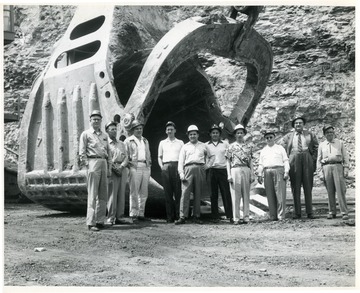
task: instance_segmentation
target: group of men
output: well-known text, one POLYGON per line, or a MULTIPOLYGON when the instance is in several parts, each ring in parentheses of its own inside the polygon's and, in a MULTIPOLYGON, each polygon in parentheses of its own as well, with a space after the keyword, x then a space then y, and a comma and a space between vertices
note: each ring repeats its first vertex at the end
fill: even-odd
MULTIPOLYGON (((251 155, 247 158, 229 150, 239 147, 241 151, 246 148, 243 138, 246 133, 245 128, 240 124, 235 127, 234 134, 239 140, 230 145, 227 140, 221 139, 222 128, 215 124, 209 129, 210 140, 205 143, 199 141, 199 128, 195 125, 190 125, 187 130, 188 144, 176 138, 176 124, 170 121, 165 124, 166 139, 160 141, 158 149, 158 163, 161 169, 162 181, 165 196, 167 223, 185 224, 190 215, 190 198, 193 193, 193 221, 200 224, 200 204, 203 192, 210 187, 211 201, 211 214, 214 222, 220 221, 218 201, 218 190, 221 194, 226 217, 231 223, 240 224, 240 199, 244 200, 244 223, 248 223, 249 187, 257 172, 259 183, 264 183, 271 220, 281 220, 285 218, 286 197, 286 181, 289 176, 294 200, 294 218, 301 218, 301 185, 304 190, 307 217, 313 219, 312 200, 313 178, 317 162, 320 177, 325 183, 329 196, 329 218, 336 218, 336 206, 335 193, 337 194, 343 219, 348 219, 348 214, 345 195, 346 190, 345 179, 348 173, 348 156, 343 143, 334 137, 334 127, 329 125, 322 129, 327 140, 319 145, 315 135, 304 129, 305 119, 299 116, 292 121, 294 129, 282 139, 281 145, 275 143, 275 132, 270 130, 263 132, 268 145, 260 153, 259 167, 256 173, 252 168, 251 155), (235 160, 231 161, 230 153, 235 160)), ((101 131, 101 112, 95 109, 90 116, 90 128, 81 134, 79 153, 81 162, 87 166, 87 180, 88 198, 86 222, 89 230, 98 231, 107 225, 122 224, 140 221, 152 221, 144 215, 152 164, 148 140, 142 136, 144 125, 137 119, 132 121, 130 129, 131 135, 123 141, 117 139, 117 122, 110 122, 105 125, 106 134, 101 131), (128 181, 130 190, 129 203, 129 219, 124 219, 125 203, 125 189, 128 181)))

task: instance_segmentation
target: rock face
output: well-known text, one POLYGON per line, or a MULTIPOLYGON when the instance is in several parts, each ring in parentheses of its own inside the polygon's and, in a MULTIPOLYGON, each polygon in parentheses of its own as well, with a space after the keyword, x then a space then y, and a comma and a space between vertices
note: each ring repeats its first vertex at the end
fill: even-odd
MULTIPOLYGON (((259 151, 265 143, 260 132, 264 128, 276 128, 279 138, 291 129, 290 121, 296 115, 304 115, 308 121, 306 126, 315 132, 321 142, 324 138, 321 129, 324 123, 333 123, 339 138, 345 141, 350 154, 350 176, 355 177, 354 129, 355 111, 355 7, 275 6, 267 6, 254 27, 271 45, 274 55, 273 71, 267 88, 248 125, 248 139, 254 146, 256 163, 259 151)), ((15 41, 4 48, 4 78, 5 96, 4 107, 6 111, 15 112, 19 109, 23 113, 34 80, 47 64, 53 45, 64 33, 77 7, 71 6, 16 6, 16 32, 15 41)), ((125 50, 144 52, 149 49, 142 46, 139 40, 149 35, 157 35, 154 30, 158 31, 159 38, 175 24, 189 17, 198 16, 221 20, 224 16, 229 16, 229 7, 221 6, 167 6, 155 15, 149 13, 149 17, 155 17, 159 19, 158 27, 148 28, 128 21, 119 8, 119 37, 130 39, 128 48, 113 47, 113 50, 125 50), (151 34, 146 33, 148 29, 152 29, 151 34)), ((243 87, 246 70, 241 63, 209 54, 201 54, 199 58, 203 68, 212 82, 224 116, 229 115, 243 87)), ((18 149, 18 123, 7 123, 5 127, 5 146, 15 151, 18 149)), ((16 156, 6 151, 5 159, 16 163, 16 156)), ((238 15, 237 21, 246 21, 246 16, 238 15)), ((121 66, 120 60, 112 60, 115 66, 121 66)), ((354 179, 349 181, 350 186, 354 186, 354 179)), ((149 40, 155 44, 158 40, 149 40)))

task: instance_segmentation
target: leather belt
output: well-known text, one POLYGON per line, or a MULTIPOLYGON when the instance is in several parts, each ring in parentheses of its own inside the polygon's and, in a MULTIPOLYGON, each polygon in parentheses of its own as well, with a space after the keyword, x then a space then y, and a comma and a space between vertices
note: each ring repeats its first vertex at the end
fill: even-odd
POLYGON ((138 162, 142 163, 146 163, 146 160, 139 160, 136 162, 140 163, 138 162))
POLYGON ((338 164, 342 164, 342 162, 329 161, 329 162, 322 163, 322 165, 338 164))
POLYGON ((264 170, 271 169, 275 169, 284 168, 284 166, 273 166, 271 167, 264 167, 264 170))
POLYGON ((178 164, 178 161, 171 161, 167 162, 163 162, 163 166, 165 164, 178 164))
POLYGON ((188 163, 190 164, 186 164, 185 167, 195 165, 201 166, 205 164, 203 163, 188 163))
POLYGON ((248 167, 249 169, 249 166, 245 164, 239 165, 241 164, 238 164, 231 167, 232 168, 244 167, 248 167))
POLYGON ((106 158, 99 156, 89 156, 86 158, 95 159, 106 159, 106 158))

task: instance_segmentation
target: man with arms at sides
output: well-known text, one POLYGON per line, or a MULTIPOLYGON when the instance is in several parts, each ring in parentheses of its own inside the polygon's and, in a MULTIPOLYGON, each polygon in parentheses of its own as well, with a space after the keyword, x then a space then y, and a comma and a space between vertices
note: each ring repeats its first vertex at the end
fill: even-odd
POLYGON ((166 130, 167 138, 161 141, 160 141, 158 149, 158 163, 162 171, 162 182, 164 190, 166 207, 167 221, 169 223, 173 223, 174 221, 179 219, 180 206, 181 192, 181 183, 180 178, 178 172, 178 166, 179 154, 181 149, 184 144, 182 140, 180 140, 175 137, 176 131, 176 126, 174 122, 170 121, 165 124, 166 130))
POLYGON ((194 223, 202 224, 200 217, 200 205, 202 192, 205 190, 206 178, 205 170, 211 166, 214 158, 206 144, 198 141, 199 135, 199 128, 195 125, 190 125, 187 130, 187 133, 190 141, 184 145, 181 149, 179 157, 178 170, 180 178, 182 182, 182 192, 180 204, 180 220, 175 221, 175 225, 184 224, 189 214, 190 198, 190 194, 192 191, 194 195, 193 208, 194 223))
POLYGON ((289 158, 290 167, 290 171, 289 173, 291 186, 294 202, 294 213, 293 218, 297 219, 301 218, 301 186, 303 186, 305 201, 306 211, 308 219, 314 219, 312 204, 312 193, 314 173, 316 169, 316 165, 318 146, 318 142, 316 136, 309 131, 304 129, 304 126, 306 122, 305 118, 301 117, 297 117, 292 122, 294 130, 284 136, 280 144, 284 147, 289 158))
POLYGON ((211 189, 211 209, 212 217, 214 222, 219 222, 218 205, 218 190, 220 189, 226 217, 232 224, 233 222, 232 207, 230 189, 228 180, 228 176, 226 166, 226 162, 225 153, 230 144, 226 141, 221 139, 221 135, 222 129, 217 125, 215 124, 209 129, 210 139, 211 140, 206 143, 212 154, 214 154, 214 162, 208 170, 208 178, 210 183, 211 189))
POLYGON ((280 221, 285 219, 286 200, 286 181, 288 178, 289 168, 290 170, 289 161, 285 149, 281 146, 275 143, 275 132, 271 130, 268 130, 263 133, 268 144, 260 151, 259 164, 257 173, 258 175, 258 181, 261 185, 263 181, 262 173, 264 176, 264 185, 269 207, 270 220, 275 221, 280 220, 280 221))
POLYGON ((148 188, 151 170, 151 158, 148 140, 142 136, 143 130, 143 123, 136 119, 132 121, 130 132, 134 133, 126 139, 125 142, 127 149, 129 160, 129 175, 130 197, 130 216, 135 222, 136 220, 143 221, 152 221, 144 216, 146 202, 148 197, 148 188))
POLYGON ((106 215, 106 206, 108 194, 108 183, 107 176, 111 176, 111 154, 107 135, 100 130, 102 118, 100 110, 93 110, 90 116, 90 128, 81 134, 79 144, 79 154, 81 162, 87 167, 87 189, 88 193, 87 208, 87 217, 86 222, 89 230, 94 231, 104 228, 104 223, 106 215))
POLYGON ((112 225, 115 224, 127 224, 127 222, 123 219, 125 210, 125 191, 129 172, 127 167, 128 161, 128 157, 125 144, 121 141, 116 139, 117 133, 117 122, 112 121, 107 123, 105 129, 109 137, 109 144, 111 152, 112 168, 112 174, 109 179, 108 186, 108 199, 107 208, 108 212, 107 219, 107 223, 112 225))
POLYGON ((320 178, 325 184, 328 194, 329 210, 328 219, 336 218, 336 205, 335 192, 337 195, 341 214, 343 220, 349 220, 346 198, 346 183, 345 178, 348 178, 349 164, 349 159, 348 154, 343 142, 335 138, 334 126, 330 125, 323 126, 323 132, 326 138, 324 142, 320 143, 319 148, 317 165, 320 178))

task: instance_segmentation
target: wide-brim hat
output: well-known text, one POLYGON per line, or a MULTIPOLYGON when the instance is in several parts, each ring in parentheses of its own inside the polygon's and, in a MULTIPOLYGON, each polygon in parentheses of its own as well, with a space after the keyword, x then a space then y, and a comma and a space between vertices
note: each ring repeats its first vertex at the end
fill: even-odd
POLYGON ((108 122, 105 126, 105 130, 106 130, 111 126, 117 126, 117 123, 115 121, 112 121, 108 122))
POLYGON ((217 124, 213 124, 209 130, 209 134, 210 133, 214 130, 218 130, 221 134, 222 131, 222 128, 218 125, 217 124))
POLYGON ((131 124, 131 128, 130 128, 131 130, 139 126, 144 126, 144 124, 140 121, 136 119, 134 120, 133 120, 131 124))
POLYGON ((292 127, 294 127, 294 125, 295 121, 299 119, 303 120, 304 126, 306 123, 306 119, 304 117, 300 116, 298 117, 297 117, 294 119, 293 119, 291 123, 292 123, 292 127))
POLYGON ((90 118, 94 116, 100 116, 98 117, 102 118, 101 112, 98 110, 93 110, 90 115, 90 118))
POLYGON ((330 125, 325 125, 322 129, 323 131, 324 136, 325 134, 325 133, 328 129, 333 128, 331 129, 335 129, 334 126, 330 125))
POLYGON ((242 124, 237 124, 234 129, 233 132, 235 134, 237 130, 242 129, 244 130, 245 136, 247 134, 247 130, 245 128, 242 124))
POLYGON ((197 131, 199 134, 199 130, 197 126, 195 125, 190 125, 187 130, 187 134, 189 134, 189 132, 193 131, 197 131))

